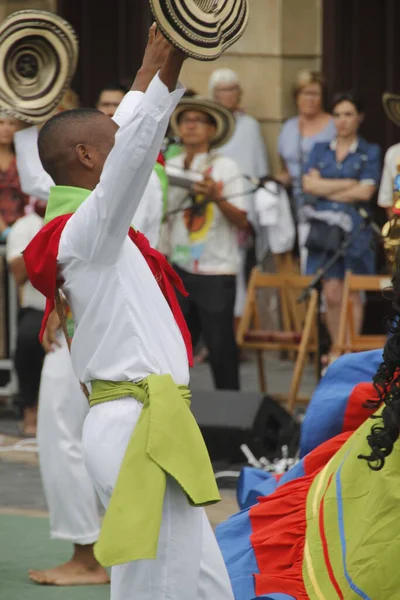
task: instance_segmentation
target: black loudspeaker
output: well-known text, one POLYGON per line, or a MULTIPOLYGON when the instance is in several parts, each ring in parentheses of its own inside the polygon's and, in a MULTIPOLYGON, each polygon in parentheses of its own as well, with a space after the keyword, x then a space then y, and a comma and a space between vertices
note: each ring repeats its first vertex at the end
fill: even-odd
POLYGON ((212 460, 217 461, 221 460, 233 463, 244 461, 244 456, 239 447, 246 443, 257 458, 264 456, 271 460, 275 458, 281 458, 281 447, 286 444, 289 448, 289 455, 294 456, 298 447, 300 431, 300 426, 286 410, 270 396, 261 397, 259 393, 232 391, 192 391, 192 411, 199 425, 212 460))

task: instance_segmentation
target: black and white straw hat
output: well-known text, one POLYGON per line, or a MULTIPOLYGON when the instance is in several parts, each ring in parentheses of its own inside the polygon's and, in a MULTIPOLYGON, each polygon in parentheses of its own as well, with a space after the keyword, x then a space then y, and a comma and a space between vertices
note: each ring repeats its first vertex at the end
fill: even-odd
POLYGON ((175 135, 179 136, 179 122, 181 114, 187 111, 198 111, 204 113, 213 119, 216 125, 215 134, 210 142, 211 148, 215 149, 227 143, 234 133, 236 124, 232 113, 220 105, 210 99, 198 96, 192 97, 184 97, 178 105, 171 118, 171 126, 175 135))
POLYGON ((170 42, 190 57, 200 60, 215 60, 230 46, 236 42, 242 35, 248 22, 249 12, 249 0, 149 0, 154 17, 161 31, 170 42))
POLYGON ((71 25, 56 14, 38 10, 24 10, 13 13, 0 24, 0 109, 10 115, 31 123, 40 123, 52 114, 70 83, 76 69, 78 57, 78 40, 71 25))
POLYGON ((382 99, 383 105, 385 112, 389 119, 393 122, 398 126, 400 126, 400 96, 392 93, 384 93, 382 99))

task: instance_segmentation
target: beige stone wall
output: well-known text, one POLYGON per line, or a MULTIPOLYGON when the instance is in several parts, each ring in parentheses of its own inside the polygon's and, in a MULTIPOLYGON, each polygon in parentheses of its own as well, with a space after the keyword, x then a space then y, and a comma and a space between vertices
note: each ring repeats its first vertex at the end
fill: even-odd
POLYGON ((183 81, 185 85, 202 94, 207 94, 208 77, 214 68, 227 67, 234 69, 239 74, 244 91, 243 104, 246 111, 260 120, 265 137, 274 173, 278 168, 277 139, 282 122, 295 112, 292 94, 292 85, 297 72, 306 67, 319 68, 321 61, 321 43, 322 15, 321 0, 250 0, 251 14, 249 25, 243 37, 220 59, 213 63, 204 63, 188 60, 184 68, 183 81))
POLYGON ((56 10, 56 0, 0 0, 0 22, 10 14, 14 12, 19 10, 30 9, 36 9, 45 10, 53 12, 57 11, 56 10))
MULTIPOLYGON (((244 36, 218 61, 211 63, 203 63, 191 60, 187 61, 184 68, 183 83, 202 94, 207 94, 207 84, 209 76, 213 69, 223 66, 230 67, 239 73, 244 90, 243 105, 246 111, 259 119, 265 136, 273 171, 278 169, 277 139, 282 122, 295 112, 292 94, 292 85, 297 72, 304 67, 320 68, 321 59, 322 0, 249 0, 251 11, 250 21, 244 36)), ((17 10, 32 8, 55 11, 57 0, 0 0, 0 22, 9 14, 17 10)))

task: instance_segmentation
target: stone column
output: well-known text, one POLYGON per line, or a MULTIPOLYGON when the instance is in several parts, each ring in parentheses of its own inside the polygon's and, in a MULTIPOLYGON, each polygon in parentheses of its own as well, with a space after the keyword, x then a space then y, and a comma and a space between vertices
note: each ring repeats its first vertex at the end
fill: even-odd
POLYGON ((277 149, 277 139, 282 122, 295 113, 292 91, 293 82, 297 72, 303 68, 320 68, 321 60, 321 43, 322 17, 321 0, 250 0, 251 17, 248 27, 243 37, 218 61, 211 63, 204 63, 188 60, 184 68, 183 83, 203 95, 207 95, 207 79, 214 68, 227 67, 234 69, 239 74, 244 92, 243 101, 244 109, 260 121, 265 136, 273 172, 279 168, 277 149))

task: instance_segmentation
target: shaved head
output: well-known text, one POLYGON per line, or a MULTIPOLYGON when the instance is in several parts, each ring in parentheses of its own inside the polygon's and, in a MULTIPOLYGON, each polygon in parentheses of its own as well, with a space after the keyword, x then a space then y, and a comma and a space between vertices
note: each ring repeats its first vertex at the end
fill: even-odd
POLYGON ((84 108, 62 112, 52 117, 43 127, 39 135, 38 145, 40 158, 44 168, 57 185, 71 185, 91 189, 97 185, 105 161, 114 144, 115 137, 118 127, 113 121, 98 110, 84 108))

